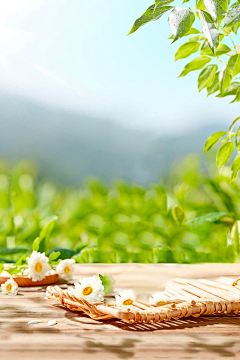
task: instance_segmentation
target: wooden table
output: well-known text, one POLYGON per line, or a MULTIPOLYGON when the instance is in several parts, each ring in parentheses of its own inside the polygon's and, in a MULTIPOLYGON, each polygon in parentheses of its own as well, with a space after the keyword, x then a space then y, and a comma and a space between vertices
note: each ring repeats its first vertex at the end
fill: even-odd
MULTIPOLYGON (((39 359, 43 360, 50 359, 68 360, 83 359, 105 360, 112 359, 210 359, 222 358, 227 359, 240 358, 240 316, 214 316, 183 319, 155 325, 129 325, 117 320, 97 322, 84 315, 64 309, 51 300, 45 300, 45 287, 40 288, 20 288, 18 296, 7 296, 0 293, 0 359, 6 360, 17 359, 32 360, 39 359), (28 325, 28 320, 41 319, 43 323, 28 325), (57 326, 48 326, 47 321, 57 319, 57 326)), ((214 278, 218 276, 227 276, 238 277, 240 270, 240 264, 199 264, 189 265, 167 264, 88 264, 80 265, 76 266, 76 278, 98 274, 111 274, 115 281, 114 290, 134 288, 139 297, 146 300, 152 292, 163 289, 167 280, 173 277, 203 278, 214 278)))

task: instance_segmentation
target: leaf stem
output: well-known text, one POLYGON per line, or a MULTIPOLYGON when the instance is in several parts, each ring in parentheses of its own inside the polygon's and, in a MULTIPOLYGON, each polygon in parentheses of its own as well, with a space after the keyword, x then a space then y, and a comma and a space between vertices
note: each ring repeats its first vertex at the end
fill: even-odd
POLYGON ((217 61, 223 63, 227 65, 227 63, 219 59, 214 59, 217 61))
POLYGON ((231 40, 233 44, 235 51, 237 48, 232 38, 231 34, 229 34, 231 40))

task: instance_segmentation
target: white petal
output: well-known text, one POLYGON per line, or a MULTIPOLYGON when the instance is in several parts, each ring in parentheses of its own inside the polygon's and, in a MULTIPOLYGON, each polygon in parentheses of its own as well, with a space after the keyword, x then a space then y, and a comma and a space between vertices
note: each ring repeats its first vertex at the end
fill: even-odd
POLYGON ((49 326, 52 326, 57 324, 57 321, 55 320, 50 320, 48 323, 49 326))
POLYGON ((30 324, 42 323, 45 321, 42 320, 32 320, 27 323, 30 324))

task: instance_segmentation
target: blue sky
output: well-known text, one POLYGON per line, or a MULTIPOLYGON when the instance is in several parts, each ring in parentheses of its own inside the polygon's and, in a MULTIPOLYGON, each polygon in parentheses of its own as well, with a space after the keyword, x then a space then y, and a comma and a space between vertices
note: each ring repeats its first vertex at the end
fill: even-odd
POLYGON ((70 110, 75 112, 91 114, 100 118, 108 118, 127 127, 153 131, 159 134, 179 133, 210 123, 218 123, 221 130, 226 129, 232 120, 238 115, 239 104, 228 105, 229 99, 206 98, 204 90, 199 96, 197 88, 197 73, 190 74, 185 78, 176 79, 189 59, 181 60, 174 64, 174 55, 181 42, 170 46, 170 42, 167 38, 172 34, 167 24, 167 16, 157 21, 146 25, 133 35, 126 36, 136 18, 140 16, 151 3, 151 0, 36 0, 0 0, 2 10, 0 16, 0 91, 19 95, 41 103, 70 110))

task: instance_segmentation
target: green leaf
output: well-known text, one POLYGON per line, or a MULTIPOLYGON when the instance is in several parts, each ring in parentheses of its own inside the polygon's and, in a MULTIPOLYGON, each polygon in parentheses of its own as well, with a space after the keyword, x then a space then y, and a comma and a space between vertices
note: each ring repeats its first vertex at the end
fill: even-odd
POLYGON ((234 120, 229 128, 228 132, 232 132, 232 130, 235 124, 240 118, 240 116, 235 119, 234 120))
POLYGON ((234 95, 236 95, 237 91, 240 87, 240 83, 234 82, 232 82, 230 86, 225 90, 224 94, 219 94, 218 97, 224 97, 234 95))
MULTIPOLYGON (((226 54, 232 50, 226 45, 220 43, 216 50, 215 57, 218 57, 222 55, 226 54)), ((202 44, 200 55, 205 55, 214 56, 207 40, 202 44)))
POLYGON ((205 144, 203 153, 205 153, 209 151, 213 146, 215 144, 219 141, 220 138, 227 134, 227 132, 225 131, 220 131, 218 132, 217 132, 211 135, 207 140, 205 144))
MULTIPOLYGON (((155 2, 155 6, 154 13, 157 13, 160 8, 163 7, 164 7, 169 4, 175 1, 176 0, 159 0, 157 5, 155 2)), ((155 17, 155 14, 154 15, 155 17)))
POLYGON ((155 0, 155 8, 159 7, 164 6, 167 4, 172 2, 176 0, 155 0))
POLYGON ((235 145, 239 153, 240 151, 240 127, 239 127, 236 132, 235 137, 235 145))
POLYGON ((32 250, 34 251, 38 251, 39 249, 40 243, 41 241, 39 237, 37 237, 34 241, 32 245, 32 250))
POLYGON ((198 51, 200 46, 200 43, 196 42, 190 42, 183 44, 177 51, 175 55, 175 61, 185 58, 198 51))
POLYGON ((221 29, 224 35, 225 36, 229 36, 232 32, 232 28, 230 27, 225 27, 227 28, 222 29, 224 28, 221 29))
POLYGON ((181 224, 183 221, 185 216, 183 210, 177 205, 173 208, 172 213, 172 215, 174 219, 176 222, 181 224))
POLYGON ((0 274, 3 272, 4 268, 4 264, 0 264, 0 274))
POLYGON ((42 229, 40 232, 39 238, 42 240, 49 237, 54 227, 56 222, 58 219, 58 217, 54 215, 55 216, 52 216, 48 222, 42 229))
POLYGON ((6 271, 11 275, 15 275, 19 273, 20 271, 18 267, 13 266, 13 267, 10 268, 6 271))
POLYGON ((196 70, 202 69, 207 63, 211 61, 211 58, 210 58, 206 56, 199 56, 186 65, 185 66, 183 70, 179 76, 180 77, 186 76, 189 72, 196 70))
POLYGON ((60 255, 59 255, 62 260, 69 259, 71 258, 76 254, 75 251, 68 249, 59 248, 55 248, 49 252, 49 254, 48 252, 49 259, 52 253, 52 252, 56 252, 58 253, 59 251, 60 255))
POLYGON ((221 140, 221 143, 222 145, 230 141, 232 141, 235 135, 235 133, 228 133, 226 137, 225 138, 221 140))
POLYGON ((234 24, 232 28, 233 32, 237 35, 238 30, 240 26, 240 23, 236 23, 238 24, 234 24))
POLYGON ((59 250, 58 252, 52 251, 49 257, 49 262, 51 262, 57 259, 61 254, 61 253, 59 250))
POLYGON ((133 26, 129 33, 127 34, 129 35, 133 33, 137 30, 142 26, 147 23, 153 20, 153 14, 155 7, 155 5, 151 5, 142 16, 135 21, 133 26))
POLYGON ((202 36, 200 35, 198 36, 197 36, 189 38, 189 43, 190 41, 197 42, 198 42, 202 40, 202 36))
POLYGON ((0 258, 0 263, 15 263, 13 260, 9 260, 5 258, 0 258))
POLYGON ((208 92, 207 96, 208 96, 214 93, 219 90, 219 73, 218 71, 215 75, 214 79, 212 83, 208 88, 207 86, 207 92, 208 92))
POLYGON ((216 160, 218 168, 220 169, 229 161, 230 157, 234 150, 234 146, 233 142, 229 142, 223 145, 222 145, 218 151, 216 160))
POLYGON ((224 28, 229 27, 240 22, 240 4, 234 4, 228 11, 226 17, 225 15, 224 28))
POLYGON ((205 40, 202 45, 201 48, 200 55, 207 55, 214 56, 212 51, 207 40, 205 40))
POLYGON ((200 93, 202 89, 203 89, 210 86, 213 82, 217 69, 217 65, 209 65, 203 69, 199 75, 198 80, 198 87, 200 93))
POLYGON ((13 255, 15 254, 28 252, 29 250, 25 248, 4 248, 0 249, 0 256, 13 255))
POLYGON ((235 179, 237 176, 238 172, 240 169, 240 154, 238 154, 235 158, 231 168, 232 172, 231 177, 231 179, 235 179))
POLYGON ((99 277, 102 282, 102 283, 104 287, 104 293, 108 294, 111 293, 113 282, 113 281, 112 277, 107 275, 103 275, 99 274, 99 277))
POLYGON ((202 25, 203 31, 208 41, 210 47, 214 55, 219 44, 219 34, 213 19, 212 18, 206 11, 199 10, 200 20, 202 21, 202 25))
POLYGON ((228 64, 232 71, 232 75, 233 77, 240 73, 240 54, 236 54, 236 55, 231 56, 228 62, 228 64))
MULTIPOLYGON (((165 6, 163 7, 157 6, 155 10, 154 9, 153 18, 152 20, 157 20, 167 12, 172 9, 174 8, 171 6, 165 6)), ((167 2, 169 3, 173 2, 171 1, 167 2)))
POLYGON ((192 27, 184 36, 192 35, 193 34, 200 34, 200 31, 195 28, 192 27))
POLYGON ((174 37, 173 42, 174 42, 182 37, 188 33, 191 28, 193 23, 195 19, 195 17, 194 13, 187 9, 184 9, 177 7, 170 13, 168 21, 169 25, 171 28, 174 35, 174 37))
POLYGON ((34 240, 32 248, 32 250, 43 252, 44 250, 44 246, 41 246, 44 244, 43 240, 46 241, 48 240, 58 218, 57 216, 52 216, 46 225, 41 230, 38 238, 34 240))
POLYGON ((26 261, 27 255, 25 254, 19 258, 15 264, 15 266, 20 266, 27 263, 27 259, 26 261))
POLYGON ((206 10, 205 3, 204 5, 204 0, 197 0, 196 3, 196 9, 202 10, 206 10))
POLYGON ((224 94, 225 90, 230 86, 232 79, 232 71, 230 67, 226 64, 224 64, 219 74, 219 81, 220 93, 223 94, 224 94))
MULTIPOLYGON (((129 35, 133 33, 137 30, 142 26, 149 22, 154 20, 158 20, 161 16, 173 8, 172 6, 162 6, 164 7, 158 6, 157 5, 155 9, 155 5, 151 5, 142 16, 135 21, 133 26, 129 33, 127 34, 129 35)), ((173 1, 169 1, 165 3, 170 3, 173 1)))
POLYGON ((206 8, 210 14, 213 20, 215 21, 220 18, 223 18, 224 14, 226 14, 226 13, 228 9, 228 4, 227 0, 204 0, 204 3, 206 8))
POLYGON ((240 89, 238 89, 236 93, 236 97, 235 98, 231 103, 239 102, 240 100, 240 89))
POLYGON ((206 215, 200 216, 186 222, 185 224, 190 225, 203 225, 207 223, 213 223, 217 222, 223 218, 224 217, 229 216, 229 213, 225 212, 219 212, 215 213, 210 213, 206 215))
POLYGON ((218 57, 222 55, 226 54, 232 50, 226 45, 221 43, 220 43, 216 50, 216 57, 218 57))
MULTIPOLYGON (((200 34, 200 31, 192 27, 188 32, 184 35, 185 37, 193 34, 200 34)), ((167 39, 174 39, 174 34, 173 34, 167 39)))

